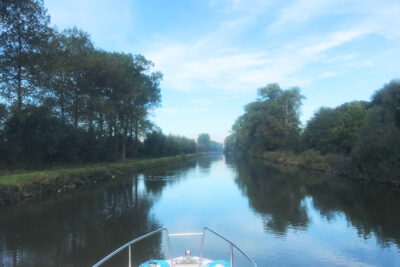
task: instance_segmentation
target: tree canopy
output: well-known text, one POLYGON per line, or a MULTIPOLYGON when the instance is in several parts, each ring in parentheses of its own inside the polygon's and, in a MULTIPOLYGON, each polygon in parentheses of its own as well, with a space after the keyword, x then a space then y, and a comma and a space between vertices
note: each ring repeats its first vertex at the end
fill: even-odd
POLYGON ((267 151, 279 149, 291 149, 296 150, 299 144, 300 130, 300 122, 299 118, 301 102, 304 97, 300 93, 300 89, 295 87, 284 90, 277 84, 270 84, 257 90, 259 98, 254 102, 250 103, 245 106, 245 113, 237 119, 232 128, 232 133, 225 141, 225 151, 228 153, 243 153, 257 151, 267 151))
POLYGON ((257 101, 245 105, 245 113, 238 118, 232 127, 232 133, 225 140, 224 152, 228 155, 239 155, 249 153, 261 154, 267 151, 282 150, 301 153, 305 157, 322 157, 340 171, 353 173, 379 179, 399 179, 400 166, 400 80, 394 80, 375 93, 372 98, 371 102, 363 101, 355 101, 343 104, 335 108, 321 107, 307 123, 303 129, 300 128, 299 115, 302 97, 297 86, 284 91, 275 83, 259 89, 257 101))
POLYGON ((364 122, 367 111, 368 102, 362 101, 355 101, 353 102, 347 103, 335 108, 320 108, 314 115, 307 124, 302 135, 302 147, 304 150, 309 149, 314 149, 322 152, 323 153, 339 153, 349 155, 358 139, 362 128, 364 126, 364 122))
POLYGON ((371 105, 367 113, 365 124, 361 131, 360 136, 351 154, 352 158, 352 162, 355 167, 361 173, 380 178, 398 178, 400 171, 400 80, 395 80, 386 85, 381 89, 376 92, 372 98, 371 105))
POLYGON ((58 162, 80 162, 124 159, 144 155, 169 155, 196 152, 196 141, 182 137, 166 136, 167 148, 162 152, 144 150, 156 148, 147 138, 153 139, 157 134, 157 128, 150 120, 151 111, 160 105, 161 101, 160 83, 163 75, 154 69, 153 63, 142 55, 136 54, 104 51, 94 45, 88 33, 74 27, 60 31, 49 26, 50 18, 41 0, 6 0, 0 2, 0 101, 5 102, 0 105, 0 162, 11 164, 36 164, 58 162))

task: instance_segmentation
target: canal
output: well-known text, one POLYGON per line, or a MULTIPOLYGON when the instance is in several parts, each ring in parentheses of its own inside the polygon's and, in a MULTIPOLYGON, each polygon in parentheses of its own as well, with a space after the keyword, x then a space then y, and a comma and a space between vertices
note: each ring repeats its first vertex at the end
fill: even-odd
MULTIPOLYGON (((0 207, 0 266, 89 266, 129 240, 161 227, 167 227, 170 232, 199 232, 206 226, 224 235, 235 243, 261 266, 400 266, 400 190, 383 185, 354 181, 343 178, 265 162, 258 160, 228 160, 222 156, 207 156, 189 161, 179 168, 153 170, 82 188, 72 192, 46 195, 17 204, 0 207)), ((132 251, 133 263, 137 265, 147 259, 167 256, 165 238, 157 235, 134 246, 132 251)), ((213 257, 229 257, 229 247, 210 236, 206 241, 205 253, 213 257)), ((198 253, 199 238, 184 238, 180 240, 173 240, 173 253, 177 256, 187 248, 191 248, 193 255, 198 253)), ((110 263, 113 267, 127 264, 128 255, 125 251, 110 263)), ((238 266, 242 263, 237 256, 238 266)))

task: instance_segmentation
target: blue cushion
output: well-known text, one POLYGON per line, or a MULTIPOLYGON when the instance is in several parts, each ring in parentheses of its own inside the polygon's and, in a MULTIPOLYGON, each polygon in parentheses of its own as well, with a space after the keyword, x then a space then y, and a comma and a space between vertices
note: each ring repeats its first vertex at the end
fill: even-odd
POLYGON ((216 260, 218 261, 214 261, 209 263, 203 266, 206 267, 213 267, 217 265, 218 264, 219 264, 225 267, 230 267, 230 261, 226 260, 216 260))
POLYGON ((140 267, 148 267, 149 265, 149 263, 155 263, 158 265, 156 266, 165 267, 170 267, 170 264, 167 262, 163 260, 151 260, 149 261, 144 263, 139 266, 140 267))

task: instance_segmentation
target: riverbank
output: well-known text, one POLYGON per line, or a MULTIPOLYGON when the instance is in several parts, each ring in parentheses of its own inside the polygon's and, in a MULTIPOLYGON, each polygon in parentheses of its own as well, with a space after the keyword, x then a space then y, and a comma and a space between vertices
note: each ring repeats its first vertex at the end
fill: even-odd
POLYGON ((109 163, 83 165, 79 167, 61 168, 10 174, 0 176, 0 205, 21 201, 25 199, 44 194, 54 192, 59 192, 73 190, 84 185, 94 184, 98 182, 112 179, 116 179, 124 175, 141 172, 151 168, 170 167, 177 166, 189 160, 194 159, 205 154, 188 154, 184 155, 150 159, 131 160, 109 163))
POLYGON ((351 178, 354 179, 382 183, 397 187, 400 187, 400 180, 394 179, 390 179, 379 177, 373 177, 363 174, 356 173, 349 164, 349 159, 339 155, 324 155, 314 150, 308 150, 299 154, 283 151, 265 152, 261 154, 251 154, 250 156, 264 159, 273 162, 282 164, 295 166, 320 172, 329 173, 351 178))

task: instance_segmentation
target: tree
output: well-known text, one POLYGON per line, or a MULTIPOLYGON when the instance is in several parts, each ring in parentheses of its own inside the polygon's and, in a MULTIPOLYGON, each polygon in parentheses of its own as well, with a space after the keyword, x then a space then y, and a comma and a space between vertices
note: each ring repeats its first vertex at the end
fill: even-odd
POLYGON ((300 93, 299 88, 295 87, 284 90, 281 89, 278 84, 270 84, 262 88, 258 89, 258 99, 254 102, 250 103, 245 106, 245 113, 237 119, 232 128, 232 137, 226 138, 225 151, 236 151, 236 153, 257 152, 262 152, 266 150, 273 150, 282 149, 297 150, 300 133, 300 122, 299 117, 301 102, 304 97, 300 93))
POLYGON ((399 175, 400 171, 400 89, 400 80, 391 81, 391 82, 375 93, 372 99, 370 108, 367 114, 365 126, 362 129, 356 145, 351 154, 353 164, 358 171, 371 177, 383 179, 400 179, 399 175))
POLYGON ((130 54, 125 55, 123 53, 121 56, 126 58, 122 66, 126 72, 120 87, 121 95, 121 101, 118 106, 119 108, 118 114, 121 127, 122 142, 121 151, 121 158, 126 160, 126 148, 128 133, 133 130, 134 134, 134 142, 135 150, 137 150, 138 142, 140 134, 144 132, 151 124, 147 121, 148 112, 159 104, 161 98, 159 85, 162 78, 162 74, 158 72, 147 74, 150 68, 153 64, 144 57, 140 55, 134 56, 130 54))
POLYGON ((16 101, 16 110, 20 112, 26 97, 31 97, 34 90, 39 85, 40 60, 40 56, 47 40, 49 18, 41 0, 2 0, 0 3, 0 92, 2 96, 9 100, 16 101))
POLYGON ((320 108, 309 121, 302 135, 302 146, 303 150, 311 149, 315 149, 323 153, 337 153, 346 155, 350 154, 358 139, 362 128, 364 125, 365 118, 367 111, 368 102, 362 101, 353 101, 342 105, 333 109, 331 108, 320 108))
POLYGON ((199 151, 202 152, 208 151, 210 144, 210 138, 209 134, 205 133, 202 133, 201 135, 200 133, 197 139, 197 142, 199 146, 199 151))

